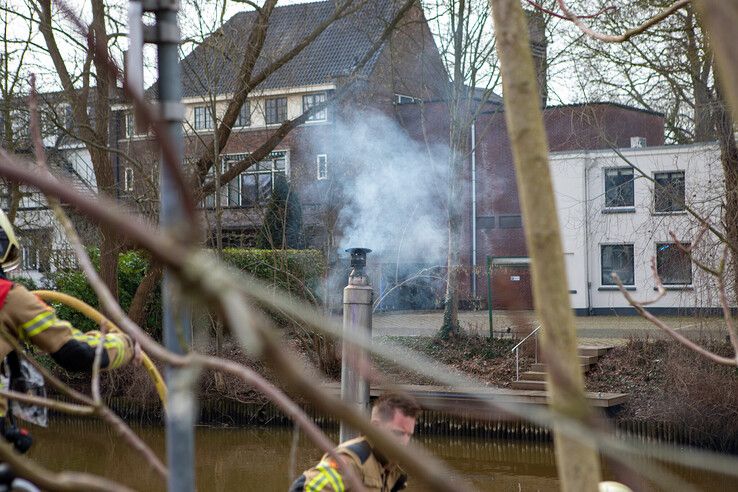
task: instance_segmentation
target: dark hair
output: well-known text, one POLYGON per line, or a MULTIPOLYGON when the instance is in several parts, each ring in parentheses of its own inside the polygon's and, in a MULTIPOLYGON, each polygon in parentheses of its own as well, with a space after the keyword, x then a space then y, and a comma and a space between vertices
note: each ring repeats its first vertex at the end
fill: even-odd
POLYGON ((404 416, 415 418, 421 409, 416 400, 411 396, 404 394, 387 392, 383 394, 374 402, 373 409, 376 409, 378 415, 382 421, 388 421, 394 419, 395 410, 399 410, 404 416))

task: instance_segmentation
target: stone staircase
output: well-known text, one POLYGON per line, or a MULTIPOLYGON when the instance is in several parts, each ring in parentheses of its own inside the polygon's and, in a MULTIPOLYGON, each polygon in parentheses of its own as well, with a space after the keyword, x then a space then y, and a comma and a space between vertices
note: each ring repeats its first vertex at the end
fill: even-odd
MULTIPOLYGON (((520 379, 512 382, 510 388, 520 390, 535 390, 546 391, 546 365, 542 363, 536 363, 532 365, 530 370, 520 374, 520 379)), ((580 366, 584 374, 595 365, 601 356, 605 354, 614 347, 611 346, 579 346, 578 349, 580 366)))

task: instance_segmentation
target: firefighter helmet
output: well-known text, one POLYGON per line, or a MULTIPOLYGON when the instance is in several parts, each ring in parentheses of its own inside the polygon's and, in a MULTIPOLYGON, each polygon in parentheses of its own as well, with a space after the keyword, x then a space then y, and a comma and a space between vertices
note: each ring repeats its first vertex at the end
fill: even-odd
POLYGON ((21 260, 20 247, 14 232, 12 225, 4 212, 0 209, 0 265, 5 272, 16 269, 20 264, 21 260))

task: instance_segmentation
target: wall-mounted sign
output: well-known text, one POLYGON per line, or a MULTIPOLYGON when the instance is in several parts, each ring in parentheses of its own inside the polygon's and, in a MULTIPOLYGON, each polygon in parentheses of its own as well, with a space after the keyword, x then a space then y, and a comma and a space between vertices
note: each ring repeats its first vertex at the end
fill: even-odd
POLYGON ((520 276, 514 275, 510 277, 510 280, 515 282, 519 282, 520 280, 520 276))

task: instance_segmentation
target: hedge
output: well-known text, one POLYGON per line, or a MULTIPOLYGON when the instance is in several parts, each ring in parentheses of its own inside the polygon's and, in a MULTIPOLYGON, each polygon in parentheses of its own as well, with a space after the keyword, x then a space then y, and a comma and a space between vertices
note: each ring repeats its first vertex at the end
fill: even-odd
MULTIPOLYGON (((319 301, 318 293, 322 279, 326 271, 326 264, 322 253, 317 250, 265 250, 228 248, 223 250, 223 258, 225 262, 243 271, 250 273, 291 294, 310 301, 319 301)), ((142 254, 132 251, 120 255, 118 280, 120 305, 128 311, 137 287, 141 282, 149 267, 148 261, 142 254)), ((97 297, 81 271, 58 271, 49 275, 47 287, 69 294, 80 299, 94 307, 98 306, 97 297)), ((145 328, 154 336, 159 336, 161 331, 161 295, 158 286, 149 303, 145 328)), ((61 318, 69 321, 84 332, 98 327, 79 313, 65 306, 57 305, 56 309, 61 318)), ((90 249, 90 255, 94 265, 99 268, 99 252, 95 249, 90 249)))

